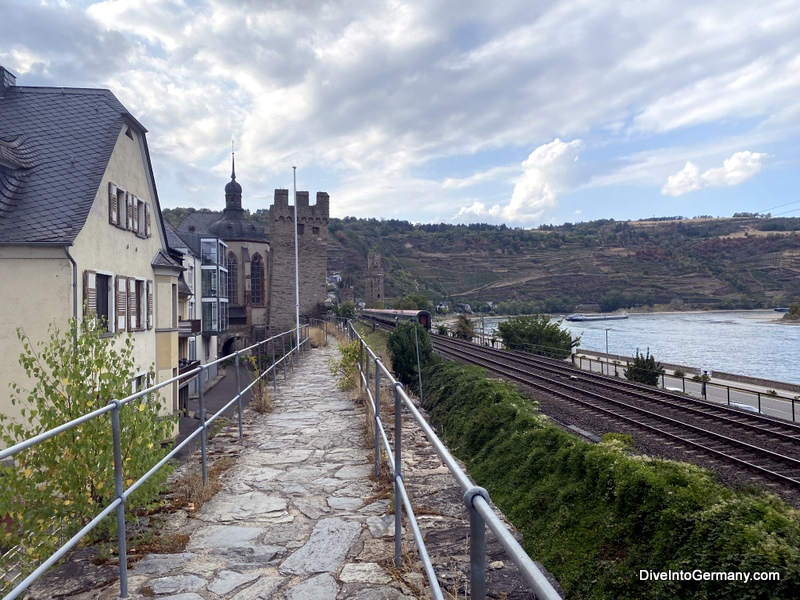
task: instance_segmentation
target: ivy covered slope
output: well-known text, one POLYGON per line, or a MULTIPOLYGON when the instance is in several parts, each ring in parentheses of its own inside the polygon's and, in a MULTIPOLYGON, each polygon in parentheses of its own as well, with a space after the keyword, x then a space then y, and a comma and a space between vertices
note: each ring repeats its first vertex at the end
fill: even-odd
POLYGON ((629 452, 625 436, 608 435, 602 444, 591 444, 578 439, 549 424, 533 403, 505 382, 486 378, 481 369, 446 362, 429 368, 424 397, 432 421, 452 451, 466 462, 470 474, 489 491, 492 499, 523 533, 525 550, 555 574, 570 599, 691 598, 800 598, 800 513, 774 497, 759 493, 734 492, 716 483, 709 473, 690 465, 638 456, 629 452), (778 572, 781 581, 640 581, 640 571, 661 572, 675 571, 743 573, 778 572))

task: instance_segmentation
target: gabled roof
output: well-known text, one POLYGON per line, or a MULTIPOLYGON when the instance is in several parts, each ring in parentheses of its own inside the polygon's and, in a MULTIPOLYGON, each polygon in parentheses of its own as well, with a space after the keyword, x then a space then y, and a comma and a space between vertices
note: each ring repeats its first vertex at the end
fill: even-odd
POLYGON ((5 89, 0 99, 0 244, 72 244, 84 225, 122 127, 126 124, 142 132, 146 131, 109 90, 12 86, 5 89))

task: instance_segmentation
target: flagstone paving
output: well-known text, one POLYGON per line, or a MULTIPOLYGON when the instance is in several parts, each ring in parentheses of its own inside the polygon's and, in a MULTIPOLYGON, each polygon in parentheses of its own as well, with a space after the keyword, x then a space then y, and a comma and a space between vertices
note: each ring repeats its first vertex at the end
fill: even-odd
MULTIPOLYGON (((285 383, 280 376, 273 412, 262 415, 249 411, 245 414, 244 440, 240 441, 235 427, 223 430, 209 444, 210 461, 229 456, 236 461, 224 476, 222 489, 199 510, 174 512, 163 526, 163 533, 189 535, 185 550, 178 554, 149 554, 129 566, 129 598, 169 600, 406 600, 431 597, 410 531, 403 529, 403 567, 393 568, 394 515, 390 514, 388 482, 372 478, 372 454, 364 445, 364 407, 336 388, 327 364, 340 356, 334 347, 308 351, 285 383)), ((469 572, 468 515, 462 501, 463 493, 406 410, 403 415, 403 475, 433 566, 446 597, 467 598, 469 572)), ((94 566, 90 556, 80 555, 44 577, 30 592, 30 600, 63 597, 79 600, 112 600, 120 594, 115 566, 94 566)), ((535 597, 494 536, 487 531, 487 586, 490 598, 521 600, 535 597)), ((391 406, 384 409, 389 438, 393 438, 391 406)), ((196 456, 178 470, 176 477, 197 466, 196 456)))
POLYGON ((393 548, 393 515, 387 515, 388 498, 369 477, 372 471, 371 455, 363 444, 363 413, 346 394, 335 389, 326 363, 338 355, 336 349, 328 348, 308 352, 286 386, 280 386, 273 400, 274 412, 254 418, 246 427, 247 434, 235 465, 227 472, 222 490, 190 519, 183 520, 180 531, 192 531, 185 553, 177 555, 148 555, 129 570, 130 598, 156 597, 166 600, 190 600, 213 599, 250 600, 270 598, 293 600, 350 598, 403 600, 417 597, 418 588, 413 590, 390 565, 393 548))

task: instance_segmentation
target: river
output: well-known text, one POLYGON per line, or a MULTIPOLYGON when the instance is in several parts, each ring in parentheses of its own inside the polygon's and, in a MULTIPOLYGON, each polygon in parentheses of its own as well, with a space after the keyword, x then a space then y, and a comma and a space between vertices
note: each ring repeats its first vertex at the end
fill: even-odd
MULTIPOLYGON (((658 361, 695 367, 712 372, 716 370, 776 381, 800 384, 800 371, 797 358, 800 347, 800 326, 779 323, 782 314, 771 311, 738 311, 632 314, 628 319, 590 322, 573 322, 563 321, 562 325, 575 336, 581 336, 580 349, 605 353, 607 333, 608 351, 611 355, 635 356, 637 349, 643 354, 648 350, 658 361)), ((487 332, 494 329, 504 318, 485 318, 487 332)))

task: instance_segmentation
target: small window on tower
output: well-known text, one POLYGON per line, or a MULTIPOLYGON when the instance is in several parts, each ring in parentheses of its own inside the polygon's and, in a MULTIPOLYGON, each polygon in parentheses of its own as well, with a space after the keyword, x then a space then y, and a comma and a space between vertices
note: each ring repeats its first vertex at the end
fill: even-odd
POLYGON ((297 231, 298 235, 302 235, 304 232, 304 225, 303 223, 299 223, 297 226, 297 231))
POLYGON ((316 235, 319 234, 320 230, 320 228, 316 226, 312 227, 312 233, 316 235))

